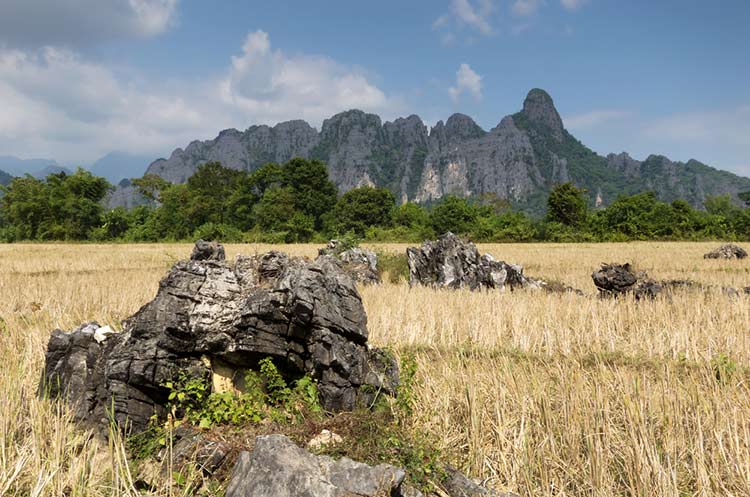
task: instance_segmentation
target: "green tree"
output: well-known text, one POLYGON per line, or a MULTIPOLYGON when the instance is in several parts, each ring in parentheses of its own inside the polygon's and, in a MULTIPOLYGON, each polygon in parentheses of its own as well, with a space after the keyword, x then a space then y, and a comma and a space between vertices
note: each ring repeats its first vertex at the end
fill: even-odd
POLYGON ((12 232, 14 239, 75 240, 82 240, 88 238, 91 231, 101 227, 103 210, 102 201, 111 186, 104 178, 97 177, 80 168, 70 175, 63 173, 49 175, 45 180, 38 180, 29 176, 14 179, 6 189, 2 202, 2 217, 12 232))
POLYGON ((729 219, 739 211, 739 208, 733 204, 730 194, 723 194, 725 195, 706 196, 704 200, 703 204, 707 212, 710 214, 722 216, 727 219, 729 219))
POLYGON ((336 202, 337 194, 337 188, 329 179, 326 165, 322 161, 294 158, 282 165, 282 185, 293 190, 295 210, 312 217, 315 221, 315 227, 319 229, 322 225, 322 216, 333 208, 336 202))
POLYGON ((397 225, 413 228, 422 227, 430 226, 430 219, 429 214, 425 208, 415 203, 408 202, 399 206, 394 213, 394 223, 397 225))
POLYGON ((161 177, 153 173, 147 173, 141 178, 133 179, 132 183, 136 188, 139 193, 148 199, 154 201, 160 201, 161 192, 170 186, 170 183, 161 177))
POLYGON ((585 190, 577 188, 572 183, 568 182, 555 186, 551 191, 547 201, 547 216, 548 220, 561 223, 567 226, 579 226, 585 222, 587 215, 587 203, 584 195, 585 190))
POLYGON ((478 218, 478 213, 476 208, 467 202, 467 200, 451 195, 447 195, 433 208, 430 214, 430 221, 436 233, 441 235, 449 231, 459 234, 467 233, 472 229, 478 218))
POLYGON ((388 189, 366 186, 350 190, 340 197, 333 210, 333 215, 338 233, 345 233, 352 230, 360 236, 364 235, 367 228, 375 226, 382 227, 391 225, 393 211, 395 207, 395 200, 393 195, 388 189))
POLYGON ((213 162, 203 163, 187 181, 188 199, 186 211, 195 227, 208 223, 223 224, 229 221, 233 214, 232 203, 237 203, 238 199, 234 195, 239 189, 240 184, 248 175, 244 172, 222 166, 219 162, 213 162))

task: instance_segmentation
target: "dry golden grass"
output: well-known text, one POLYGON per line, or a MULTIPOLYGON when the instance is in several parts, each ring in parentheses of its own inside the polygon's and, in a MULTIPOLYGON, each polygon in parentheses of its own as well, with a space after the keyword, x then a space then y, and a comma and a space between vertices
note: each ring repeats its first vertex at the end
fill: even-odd
MULTIPOLYGON (((750 286, 750 261, 718 261, 701 259, 714 243, 480 245, 499 259, 523 264, 528 274, 564 281, 587 292, 585 297, 520 292, 500 294, 440 291, 390 284, 362 289, 373 344, 415 354, 419 367, 414 426, 440 436, 440 443, 448 459, 498 488, 513 490, 525 496, 698 495, 750 495, 750 300, 722 296, 720 286, 750 286), (596 299, 589 275, 602 261, 632 262, 655 277, 689 279, 714 287, 705 291, 679 292, 670 299, 636 303, 631 300, 607 301, 596 299), (723 354, 738 370, 717 380, 716 362, 723 354)), ((48 335, 53 328, 69 329, 88 319, 115 325, 154 296, 158 282, 172 262, 190 254, 190 245, 60 245, 0 245, 0 389, 0 495, 68 496, 136 495, 120 443, 112 440, 107 447, 71 427, 64 406, 35 398, 48 335)), ((272 247, 260 245, 228 245, 228 255, 262 253, 272 247)), ((316 245, 273 247, 297 255, 315 256, 316 245)), ((406 245, 378 245, 377 250, 402 252, 406 245)))

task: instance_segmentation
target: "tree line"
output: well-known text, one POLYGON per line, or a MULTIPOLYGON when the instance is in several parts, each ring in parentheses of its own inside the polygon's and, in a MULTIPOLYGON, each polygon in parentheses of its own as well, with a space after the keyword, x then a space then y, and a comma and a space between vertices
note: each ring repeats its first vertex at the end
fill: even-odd
MULTIPOLYGON (((106 180, 80 168, 74 174, 52 174, 41 180, 28 176, 14 178, 4 190, 0 205, 0 240, 7 242, 48 240, 150 242, 192 240, 200 238, 236 242, 290 243, 316 241, 347 235, 371 241, 419 242, 451 230, 479 242, 586 241, 750 239, 750 208, 736 206, 729 195, 707 197, 702 211, 684 201, 660 202, 652 191, 618 198, 605 208, 592 209, 585 191, 568 182, 554 187, 548 197, 546 216, 538 220, 512 208, 507 201, 490 194, 468 199, 449 195, 428 206, 409 202, 397 206, 394 196, 388 189, 365 186, 338 195, 337 187, 329 180, 326 165, 319 161, 296 158, 282 164, 270 163, 251 173, 227 168, 216 162, 205 163, 183 184, 172 184, 153 174, 132 181, 149 203, 127 210, 120 208, 106 210, 103 201, 112 187, 106 180)), ((750 206, 750 191, 739 195, 750 206)))

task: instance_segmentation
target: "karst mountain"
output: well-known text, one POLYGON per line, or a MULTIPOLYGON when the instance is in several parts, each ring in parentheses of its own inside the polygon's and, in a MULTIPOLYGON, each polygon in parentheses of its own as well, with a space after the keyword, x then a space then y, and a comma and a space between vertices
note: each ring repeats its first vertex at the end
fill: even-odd
POLYGON ((399 201, 432 202, 450 193, 464 197, 495 196, 529 212, 540 212, 549 191, 556 184, 570 181, 588 190, 592 204, 608 204, 619 195, 653 190, 664 201, 683 199, 700 208, 706 196, 750 190, 750 179, 712 168, 695 160, 674 162, 663 156, 653 154, 643 161, 635 160, 626 153, 601 156, 589 149, 566 130, 549 94, 540 88, 528 92, 521 111, 503 118, 496 127, 486 132, 467 115, 456 114, 430 128, 416 115, 383 123, 379 116, 358 110, 342 112, 324 121, 319 132, 302 119, 285 122, 273 126, 257 125, 243 131, 225 129, 213 140, 192 142, 184 149, 176 149, 169 158, 153 161, 147 170, 175 183, 185 182, 203 162, 218 161, 228 167, 252 171, 269 162, 283 162, 297 156, 318 159, 328 164, 330 177, 342 192, 365 184, 389 188, 399 201))

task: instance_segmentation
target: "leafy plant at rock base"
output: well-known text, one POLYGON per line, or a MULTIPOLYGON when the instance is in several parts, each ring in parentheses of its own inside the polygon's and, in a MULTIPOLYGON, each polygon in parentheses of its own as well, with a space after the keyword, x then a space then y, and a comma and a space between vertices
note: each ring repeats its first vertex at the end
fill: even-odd
POLYGON ((266 419, 280 422, 297 419, 307 413, 322 413, 316 383, 308 376, 297 379, 291 388, 270 358, 265 358, 259 362, 259 371, 248 370, 245 376, 245 391, 239 394, 231 392, 210 392, 210 385, 202 378, 190 378, 181 372, 176 381, 168 382, 163 385, 170 390, 168 398, 171 404, 173 414, 178 417, 182 415, 186 420, 203 428, 209 428, 216 425, 238 425, 259 423, 266 419))

